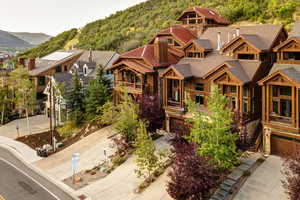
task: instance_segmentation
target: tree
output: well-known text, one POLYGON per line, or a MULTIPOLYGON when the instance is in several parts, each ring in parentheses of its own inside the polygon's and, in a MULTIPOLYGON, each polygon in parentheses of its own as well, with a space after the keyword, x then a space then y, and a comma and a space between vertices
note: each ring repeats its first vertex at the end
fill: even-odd
POLYGON ((27 122, 28 132, 31 133, 30 125, 29 120, 29 113, 32 112, 36 104, 36 92, 34 83, 31 81, 29 75, 28 70, 22 67, 17 67, 11 74, 11 80, 10 84, 13 89, 14 94, 14 98, 13 101, 15 104, 18 111, 20 117, 22 116, 24 112, 27 119, 27 122))
POLYGON ((161 108, 159 100, 160 102, 160 100, 158 95, 150 95, 144 94, 146 95, 141 96, 138 98, 139 108, 139 117, 143 120, 145 120, 149 122, 149 124, 147 128, 148 131, 152 132, 156 130, 157 129, 162 128, 164 120, 164 110, 161 108))
POLYGON ((231 133, 232 118, 232 114, 231 110, 227 106, 227 99, 225 95, 220 94, 218 87, 214 85, 211 92, 209 99, 209 103, 208 107, 210 114, 206 114, 196 108, 196 103, 189 101, 188 104, 189 112, 191 112, 193 117, 191 118, 190 123, 192 124, 191 133, 189 140, 198 144, 198 154, 203 155, 211 156, 213 162, 217 164, 220 168, 229 169, 238 163, 239 153, 236 146, 237 134, 231 133))
POLYGON ((70 112, 71 121, 73 121, 76 126, 80 125, 83 122, 84 116, 83 114, 85 110, 84 105, 84 93, 83 88, 80 82, 79 76, 78 75, 76 71, 74 78, 73 76, 72 85, 68 92, 67 99, 67 105, 70 112))
POLYGON ((159 158, 155 153, 156 149, 151 137, 148 135, 145 123, 142 121, 140 121, 137 135, 135 145, 136 149, 135 151, 137 167, 138 167, 135 171, 139 177, 142 176, 146 178, 149 178, 154 171, 159 167, 159 158))
POLYGON ((4 124, 5 118, 6 117, 7 117, 9 106, 12 100, 11 97, 12 99, 11 90, 6 86, 1 87, 0 85, 0 107, 1 111, 0 109, 1 117, 1 124, 4 124))
POLYGON ((133 143, 136 137, 136 134, 139 122, 138 119, 138 106, 133 100, 127 93, 124 93, 122 103, 118 104, 116 109, 120 112, 119 113, 113 126, 118 130, 128 143, 133 143))
MULTIPOLYGON (((286 179, 282 181, 286 194, 289 196, 290 200, 300 200, 300 195, 299 197, 300 191, 300 151, 296 151, 298 152, 293 156, 289 158, 285 159, 283 166, 284 166, 283 174, 285 175, 286 179)), ((300 145, 296 145, 296 149, 299 149, 300 145)))
POLYGON ((104 74, 99 72, 96 79, 95 80, 91 80, 87 88, 85 103, 85 107, 87 115, 87 119, 89 119, 90 120, 95 118, 98 113, 96 108, 97 108, 105 104, 108 99, 109 101, 110 96, 108 86, 108 84, 105 78, 106 77, 103 77, 104 74))
POLYGON ((172 169, 168 175, 170 179, 167 185, 167 191, 171 197, 177 200, 199 200, 203 199, 205 195, 209 194, 209 190, 215 187, 218 177, 218 173, 215 166, 211 164, 210 160, 208 157, 197 154, 197 145, 189 142, 178 134, 171 140, 172 147, 172 151, 175 155, 172 159, 173 163, 171 167, 172 169))

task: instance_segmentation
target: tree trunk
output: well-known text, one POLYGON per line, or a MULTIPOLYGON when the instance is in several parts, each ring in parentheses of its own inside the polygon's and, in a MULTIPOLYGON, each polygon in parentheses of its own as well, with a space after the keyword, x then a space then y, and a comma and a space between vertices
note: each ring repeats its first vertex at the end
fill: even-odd
POLYGON ((28 133, 31 134, 31 130, 29 120, 28 108, 26 108, 26 115, 27 123, 28 133))

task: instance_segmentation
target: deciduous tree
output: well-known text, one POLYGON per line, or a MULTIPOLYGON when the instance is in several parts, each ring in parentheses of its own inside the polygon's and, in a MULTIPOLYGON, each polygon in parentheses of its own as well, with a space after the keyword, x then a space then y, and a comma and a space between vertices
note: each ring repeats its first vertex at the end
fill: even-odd
POLYGON ((237 134, 231 133, 232 116, 232 112, 227 106, 227 98, 221 94, 217 86, 213 86, 209 99, 209 103, 208 107, 210 114, 204 113, 197 109, 196 104, 190 101, 188 102, 189 112, 191 112, 193 117, 191 118, 190 123, 192 124, 191 133, 190 138, 189 136, 190 141, 195 142, 198 146, 198 153, 201 155, 206 155, 211 157, 213 162, 217 164, 221 168, 229 169, 238 163, 239 153, 236 146, 237 134))

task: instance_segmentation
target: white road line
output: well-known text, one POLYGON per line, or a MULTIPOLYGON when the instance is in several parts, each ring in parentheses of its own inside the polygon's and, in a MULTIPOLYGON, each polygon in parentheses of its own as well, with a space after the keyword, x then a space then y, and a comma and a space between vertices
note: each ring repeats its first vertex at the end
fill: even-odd
POLYGON ((27 177, 37 184, 43 189, 55 198, 55 199, 60 200, 58 197, 45 187, 37 181, 28 175, 23 171, 15 166, 11 163, 7 161, 2 158, 0 158, 0 160, 4 162, 9 165, 15 169, 20 172, 27 177))

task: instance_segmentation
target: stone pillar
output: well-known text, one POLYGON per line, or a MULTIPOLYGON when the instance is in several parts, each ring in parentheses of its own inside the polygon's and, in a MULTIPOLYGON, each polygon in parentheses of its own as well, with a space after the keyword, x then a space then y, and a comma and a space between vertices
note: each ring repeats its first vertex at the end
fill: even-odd
POLYGON ((269 128, 264 128, 263 139, 263 145, 264 153, 269 155, 270 153, 271 155, 271 129, 269 128))

